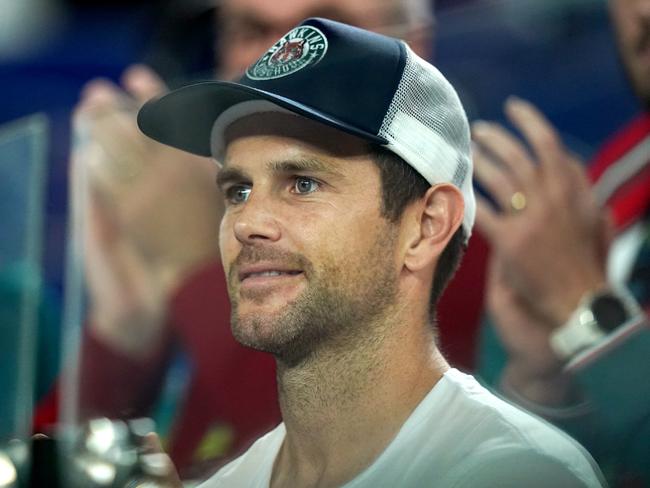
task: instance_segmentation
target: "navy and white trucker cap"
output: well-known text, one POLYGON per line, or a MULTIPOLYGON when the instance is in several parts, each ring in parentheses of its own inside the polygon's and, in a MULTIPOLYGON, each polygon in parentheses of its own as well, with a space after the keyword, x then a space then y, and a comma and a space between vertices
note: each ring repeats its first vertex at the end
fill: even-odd
POLYGON ((466 115, 455 90, 437 69, 413 53, 406 42, 322 18, 309 18, 287 33, 253 64, 237 82, 216 81, 204 82, 183 87, 146 103, 138 114, 138 125, 146 135, 162 143, 202 156, 212 156, 219 162, 224 148, 223 135, 226 128, 239 118, 256 113, 275 111, 288 112, 309 118, 384 147, 400 156, 432 184, 451 182, 461 190, 465 206, 463 225, 466 237, 470 236, 475 217, 476 205, 471 181, 472 175, 470 132, 466 115))

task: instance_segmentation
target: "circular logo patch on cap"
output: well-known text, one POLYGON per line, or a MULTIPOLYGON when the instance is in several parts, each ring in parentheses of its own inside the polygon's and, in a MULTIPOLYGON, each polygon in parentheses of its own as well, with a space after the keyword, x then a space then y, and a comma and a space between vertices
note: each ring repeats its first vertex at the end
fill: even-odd
POLYGON ((327 51, 328 45, 327 39, 319 29, 311 26, 301 26, 292 30, 276 43, 253 65, 245 72, 248 77, 255 80, 266 80, 284 77, 294 73, 308 66, 317 64, 323 57, 327 51))

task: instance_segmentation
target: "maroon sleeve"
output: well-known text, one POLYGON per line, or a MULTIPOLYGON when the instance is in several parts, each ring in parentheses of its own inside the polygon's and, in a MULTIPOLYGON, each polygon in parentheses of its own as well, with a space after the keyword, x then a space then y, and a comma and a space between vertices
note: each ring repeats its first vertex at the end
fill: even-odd
POLYGON ((112 418, 130 418, 147 415, 158 395, 171 351, 172 341, 171 327, 165 327, 165 336, 158 347, 142 358, 134 358, 112 348, 93 333, 91 327, 86 327, 81 348, 80 375, 80 415, 84 419, 100 416, 112 418))
POLYGON ((243 347, 234 340, 230 327, 230 310, 225 277, 220 263, 216 261, 210 265, 205 266, 189 278, 173 299, 170 313, 177 335, 192 359, 194 371, 184 404, 175 421, 170 446, 170 455, 181 470, 192 463, 196 449, 211 429, 220 426, 232 434, 231 440, 220 454, 224 460, 237 454, 259 436, 276 426, 280 419, 275 377, 275 361, 271 355, 243 347))

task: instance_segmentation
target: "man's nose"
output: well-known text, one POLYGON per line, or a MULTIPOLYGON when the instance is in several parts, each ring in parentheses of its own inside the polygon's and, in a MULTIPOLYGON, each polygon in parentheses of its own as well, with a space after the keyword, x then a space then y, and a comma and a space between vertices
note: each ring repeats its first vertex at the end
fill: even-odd
POLYGON ((236 217, 234 223, 234 232, 237 240, 244 244, 253 244, 257 242, 266 241, 274 242, 280 239, 281 235, 281 228, 274 212, 274 206, 270 199, 264 197, 254 191, 252 191, 247 201, 243 203, 241 208, 236 217))

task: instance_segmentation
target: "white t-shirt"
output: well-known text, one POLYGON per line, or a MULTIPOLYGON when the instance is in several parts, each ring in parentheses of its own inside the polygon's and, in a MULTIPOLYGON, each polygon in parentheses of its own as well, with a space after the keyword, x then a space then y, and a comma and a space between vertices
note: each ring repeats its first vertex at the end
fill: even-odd
MULTIPOLYGON (((557 429, 500 399, 481 386, 473 377, 452 369, 447 372, 416 408, 380 456, 367 468, 351 481, 345 484, 344 488, 419 488, 424 487, 447 488, 549 488, 598 487, 606 485, 592 458, 580 445, 557 429)), ((274 462, 287 432, 283 423, 261 438, 243 455, 222 468, 218 473, 204 483, 199 488, 268 488, 274 462)))

